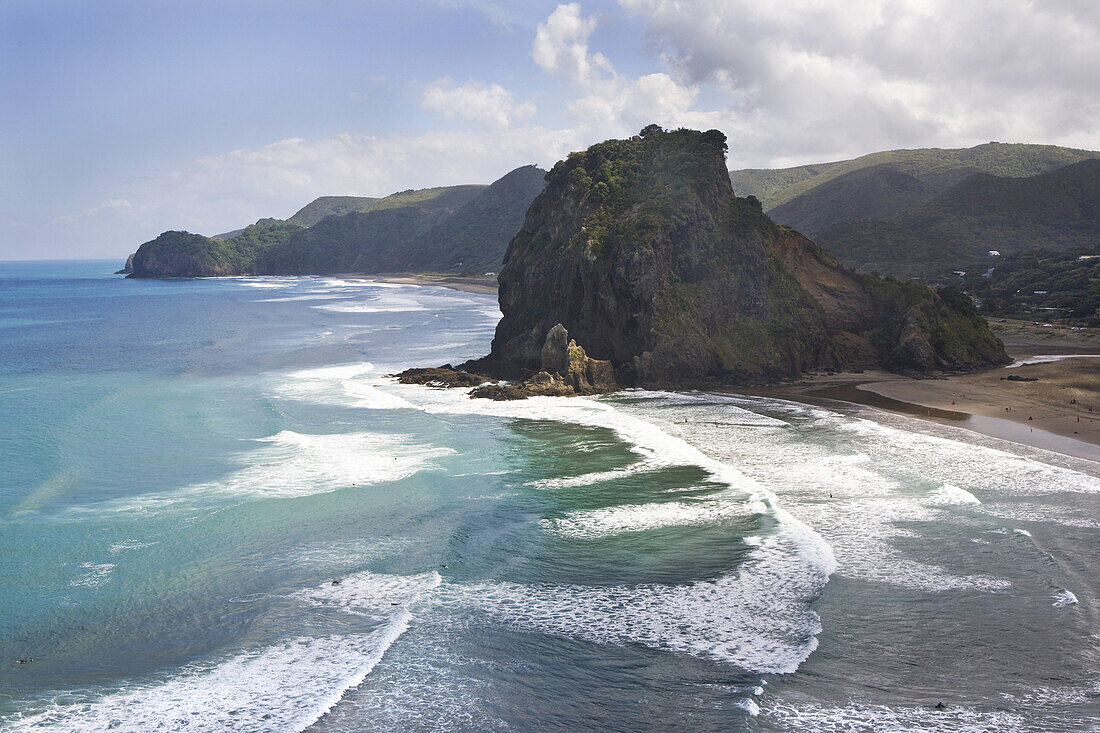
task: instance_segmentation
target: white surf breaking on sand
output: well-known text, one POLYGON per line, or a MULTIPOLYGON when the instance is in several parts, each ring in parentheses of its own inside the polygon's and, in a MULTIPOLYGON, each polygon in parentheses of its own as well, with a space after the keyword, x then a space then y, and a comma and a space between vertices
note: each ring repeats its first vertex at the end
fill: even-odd
POLYGON ((245 651, 220 662, 191 664, 158 683, 144 683, 97 696, 92 692, 67 694, 6 724, 9 731, 48 730, 75 733, 110 730, 132 733, 155 731, 217 732, 229 730, 268 731, 301 731, 320 720, 350 689, 361 684, 390 647, 408 628, 413 616, 408 608, 439 586, 439 575, 391 576, 365 573, 348 578, 339 585, 324 586, 295 594, 301 601, 376 620, 374 629, 361 633, 293 638, 255 650, 245 651))

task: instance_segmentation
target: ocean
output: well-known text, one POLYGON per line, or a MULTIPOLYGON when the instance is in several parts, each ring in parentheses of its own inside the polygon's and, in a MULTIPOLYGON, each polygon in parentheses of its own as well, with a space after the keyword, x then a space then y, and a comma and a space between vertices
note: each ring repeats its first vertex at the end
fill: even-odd
POLYGON ((471 401, 464 392, 398 384, 387 375, 407 367, 456 363, 486 353, 499 316, 494 297, 440 288, 331 277, 125 281, 112 262, 0 263, 0 731, 718 730, 731 731, 1059 731, 1100 729, 1100 463, 1009 443, 954 427, 839 402, 814 405, 748 395, 631 390, 595 398, 538 398, 516 402, 471 401))

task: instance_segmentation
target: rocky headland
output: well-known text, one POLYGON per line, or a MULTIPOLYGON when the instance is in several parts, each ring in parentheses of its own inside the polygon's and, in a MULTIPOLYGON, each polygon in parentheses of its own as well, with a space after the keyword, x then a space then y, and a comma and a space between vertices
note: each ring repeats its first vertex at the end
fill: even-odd
POLYGON ((489 355, 458 367, 514 383, 478 388, 483 396, 562 393, 583 394, 630 386, 679 388, 769 383, 811 371, 879 367, 916 376, 983 369, 1008 362, 1004 349, 964 293, 850 273, 814 242, 766 217, 755 197, 736 197, 725 169, 726 138, 720 131, 666 131, 652 125, 633 138, 603 142, 557 163, 547 176, 547 186, 530 207, 523 226, 510 243, 498 281, 501 319, 489 355), (564 345, 585 359, 583 369, 561 358, 566 333, 571 340, 564 345), (577 374, 590 372, 600 377, 577 380, 577 374))

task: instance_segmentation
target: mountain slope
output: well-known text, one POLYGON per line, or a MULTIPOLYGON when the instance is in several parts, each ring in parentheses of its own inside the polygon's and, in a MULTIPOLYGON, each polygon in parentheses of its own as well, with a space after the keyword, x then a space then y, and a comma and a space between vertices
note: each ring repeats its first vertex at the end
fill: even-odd
POLYGON ((379 199, 370 197, 338 196, 324 196, 316 199, 308 204, 286 220, 287 222, 300 227, 308 227, 314 225, 327 216, 338 216, 355 212, 363 212, 371 210, 379 199))
POLYGON ((508 241, 521 224, 525 210, 542 186, 544 172, 530 165, 509 173, 490 186, 468 185, 400 192, 380 199, 357 199, 353 197, 325 197, 315 201, 286 222, 268 218, 246 228, 231 239, 208 238, 183 232, 168 232, 141 246, 134 256, 133 277, 183 277, 252 274, 321 274, 339 272, 375 273, 388 271, 479 272, 499 269, 508 241), (370 209, 340 214, 330 213, 306 228, 297 225, 293 221, 309 221, 321 213, 359 205, 370 209))
POLYGON ((341 272, 375 272, 404 270, 407 258, 413 258, 412 244, 416 238, 455 213, 481 192, 482 186, 457 186, 443 189, 427 189, 427 196, 412 196, 410 192, 394 195, 405 201, 404 205, 383 206, 370 211, 327 216, 314 225, 296 232, 285 241, 264 250, 256 259, 254 270, 257 274, 319 274, 341 272))
POLYGON ((1006 177, 1024 177, 1036 175, 1091 158, 1100 158, 1100 152, 1045 145, 1013 144, 993 142, 964 149, 906 149, 876 152, 850 160, 773 170, 749 169, 730 171, 734 191, 740 196, 755 195, 769 212, 824 184, 856 171, 886 165, 918 179, 934 192, 942 191, 977 172, 1006 177))
POLYGON ((861 219, 881 219, 903 210, 925 203, 935 195, 934 189, 914 176, 884 164, 854 171, 832 179, 791 200, 772 209, 768 214, 775 220, 798 230, 809 236, 814 236, 823 229, 839 222, 861 219))
POLYGON ((725 166, 725 136, 715 130, 666 132, 652 125, 635 138, 603 142, 558 163, 547 176, 548 186, 529 208, 525 222, 509 246, 499 280, 502 313, 489 357, 467 364, 471 369, 508 376, 538 370, 546 336, 559 322, 592 358, 611 361, 619 383, 650 386, 748 382, 796 375, 807 370, 876 364, 912 372, 991 366, 1006 360, 1002 347, 965 297, 955 293, 938 294, 928 287, 853 275, 838 267, 832 256, 798 233, 774 224, 753 199, 734 196, 725 166))
POLYGON ((842 263, 866 271, 875 270, 901 276, 935 277, 951 270, 965 270, 997 264, 988 257, 988 250, 998 250, 1004 254, 1037 249, 1056 251, 1092 245, 1100 239, 1100 160, 1092 159, 1029 178, 1007 178, 977 174, 943 192, 925 204, 896 213, 881 220, 861 220, 836 223, 819 231, 818 240, 836 254, 842 263))
POLYGON ((482 191, 466 205, 419 237, 413 248, 413 257, 406 269, 429 271, 456 272, 461 274, 476 275, 500 270, 507 243, 522 225, 526 209, 545 186, 546 171, 532 165, 515 169, 482 191))

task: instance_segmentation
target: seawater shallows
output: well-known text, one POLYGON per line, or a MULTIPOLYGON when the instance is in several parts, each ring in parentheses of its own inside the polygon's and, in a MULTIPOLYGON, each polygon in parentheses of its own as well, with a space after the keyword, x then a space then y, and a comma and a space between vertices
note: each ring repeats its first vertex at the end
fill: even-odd
POLYGON ((0 730, 119 730, 715 729, 738 730, 1080 730, 1099 724, 1095 616, 1100 466, 863 408, 829 408, 737 395, 629 391, 596 399, 470 400, 460 391, 400 385, 385 376, 406 366, 460 361, 486 352, 499 313, 491 296, 346 278, 240 278, 151 282, 110 277, 111 263, 15 264, 0 264, 0 450, 0 730))

